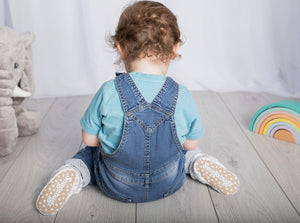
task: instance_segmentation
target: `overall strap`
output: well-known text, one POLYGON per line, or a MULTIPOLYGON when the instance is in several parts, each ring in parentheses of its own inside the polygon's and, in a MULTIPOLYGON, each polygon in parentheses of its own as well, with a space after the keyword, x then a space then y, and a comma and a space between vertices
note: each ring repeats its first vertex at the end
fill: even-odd
POLYGON ((125 113, 126 113, 135 108, 147 103, 135 84, 134 82, 128 73, 117 73, 115 79, 116 87, 125 113))
POLYGON ((152 103, 154 105, 159 106, 173 113, 175 112, 175 109, 178 96, 179 86, 171 77, 167 77, 165 82, 163 86, 155 98, 152 103))

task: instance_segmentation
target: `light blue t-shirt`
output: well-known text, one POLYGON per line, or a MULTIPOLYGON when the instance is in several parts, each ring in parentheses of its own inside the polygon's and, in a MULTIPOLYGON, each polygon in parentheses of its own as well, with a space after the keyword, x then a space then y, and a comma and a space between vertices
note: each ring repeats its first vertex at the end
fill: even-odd
MULTIPOLYGON (((124 112, 122 108, 121 102, 116 88, 114 79, 104 83, 94 97, 84 115, 80 121, 82 127, 85 132, 92 135, 97 135, 102 146, 107 153, 113 153, 117 148, 120 142, 122 136, 124 112)), ((179 85, 179 90, 177 102, 175 110, 175 121, 177 134, 182 145, 186 139, 194 140, 201 138, 204 133, 204 129, 201 120, 201 118, 196 105, 188 89, 181 85, 179 85)), ((131 72, 130 75, 141 93, 147 102, 151 102, 156 96, 166 80, 166 76, 131 72)))

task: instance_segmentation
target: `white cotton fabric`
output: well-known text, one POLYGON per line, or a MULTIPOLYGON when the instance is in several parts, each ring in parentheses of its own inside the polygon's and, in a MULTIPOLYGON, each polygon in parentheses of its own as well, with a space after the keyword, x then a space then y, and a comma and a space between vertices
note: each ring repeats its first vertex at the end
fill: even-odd
MULTIPOLYGON (((191 90, 240 91, 266 92, 286 96, 300 97, 300 0, 214 0, 196 0, 184 1, 176 0, 168 1, 161 1, 177 15, 184 42, 180 50, 182 57, 181 61, 175 61, 171 66, 169 72, 170 76, 191 90)), ((111 48, 106 42, 106 36, 113 33, 120 14, 125 5, 133 1, 126 0, 104 1, 91 0, 87 1, 83 0, 45 0, 41 1, 35 0, 20 1, 16 0, 1 0, 0 5, 0 23, 12 26, 18 32, 30 31, 36 34, 36 40, 33 46, 33 55, 35 82, 36 89, 34 97, 52 97, 91 94, 95 93, 104 81, 113 78, 116 68, 113 64, 116 59, 111 48)))

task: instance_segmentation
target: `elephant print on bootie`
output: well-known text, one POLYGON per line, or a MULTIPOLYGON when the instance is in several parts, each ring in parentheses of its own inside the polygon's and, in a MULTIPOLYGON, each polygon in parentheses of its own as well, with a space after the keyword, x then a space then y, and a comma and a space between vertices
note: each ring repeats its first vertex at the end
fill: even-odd
POLYGON ((27 97, 31 96, 33 90, 32 65, 31 46, 34 40, 34 34, 27 32, 28 33, 19 34, 7 27, 0 27, 0 157, 8 155, 14 151, 18 136, 26 136, 34 134, 38 131, 41 122, 41 118, 40 114, 34 111, 29 111, 18 107, 23 101, 27 97))

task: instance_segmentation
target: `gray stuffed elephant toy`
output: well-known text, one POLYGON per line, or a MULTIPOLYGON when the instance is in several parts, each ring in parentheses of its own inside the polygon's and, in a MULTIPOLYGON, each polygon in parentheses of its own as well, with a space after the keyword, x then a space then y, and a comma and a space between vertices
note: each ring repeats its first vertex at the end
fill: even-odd
POLYGON ((34 35, 30 33, 19 34, 7 27, 0 27, 0 156, 6 156, 13 152, 15 147, 18 136, 28 136, 36 133, 40 126, 41 120, 40 114, 34 111, 30 111, 20 108, 19 106, 25 98, 31 96, 33 90, 32 65, 31 46, 34 40, 34 35))

